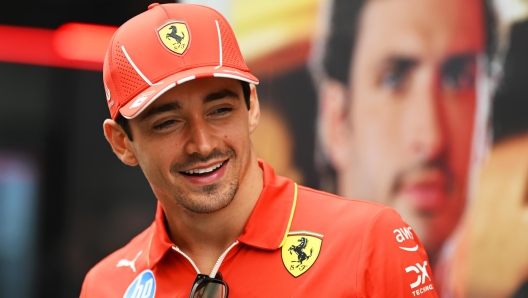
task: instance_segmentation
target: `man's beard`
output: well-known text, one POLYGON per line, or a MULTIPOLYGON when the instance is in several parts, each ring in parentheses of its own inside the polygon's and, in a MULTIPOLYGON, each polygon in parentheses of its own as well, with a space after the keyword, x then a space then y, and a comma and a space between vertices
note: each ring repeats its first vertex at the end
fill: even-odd
POLYGON ((220 210, 228 206, 233 200, 238 190, 238 181, 232 181, 227 184, 227 189, 222 192, 218 189, 225 184, 220 185, 218 184, 203 186, 200 196, 199 194, 200 199, 188 197, 184 195, 180 192, 175 194, 176 202, 181 206, 192 213, 203 214, 209 214, 220 210))
POLYGON ((419 175, 423 174, 427 172, 436 170, 442 173, 446 177, 446 181, 445 188, 446 193, 453 193, 455 185, 454 176, 446 161, 442 158, 438 158, 438 159, 416 163, 398 172, 395 178, 391 188, 391 195, 395 196, 401 189, 404 180, 412 175, 419 175))

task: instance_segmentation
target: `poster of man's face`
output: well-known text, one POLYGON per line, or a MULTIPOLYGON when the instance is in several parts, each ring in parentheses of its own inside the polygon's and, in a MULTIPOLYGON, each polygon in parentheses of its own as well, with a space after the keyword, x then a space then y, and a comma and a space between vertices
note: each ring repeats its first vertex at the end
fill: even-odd
POLYGON ((466 202, 477 101, 476 79, 485 68, 478 64, 485 52, 486 37, 484 8, 481 0, 458 1, 416 0, 387 0, 382 1, 334 1, 328 6, 327 21, 327 43, 320 57, 322 75, 319 87, 319 114, 318 131, 322 149, 330 165, 336 172, 336 192, 345 197, 369 200, 393 206, 416 231, 432 258, 458 223, 466 202), (342 37, 347 34, 351 40, 347 51, 343 51, 347 44, 342 37))

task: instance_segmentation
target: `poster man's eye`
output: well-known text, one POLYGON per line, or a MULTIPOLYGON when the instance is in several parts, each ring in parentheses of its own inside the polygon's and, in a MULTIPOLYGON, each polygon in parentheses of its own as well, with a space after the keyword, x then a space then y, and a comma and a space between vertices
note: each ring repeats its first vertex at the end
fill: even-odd
POLYGON ((470 90, 475 88, 476 76, 476 64, 475 57, 467 55, 468 56, 461 56, 447 60, 442 69, 442 84, 443 88, 448 90, 455 91, 463 91, 470 90))
POLYGON ((417 63, 415 60, 406 58, 393 58, 388 64, 388 66, 383 74, 382 74, 380 83, 382 87, 397 91, 402 89, 405 85, 408 80, 410 75, 413 68, 417 63))

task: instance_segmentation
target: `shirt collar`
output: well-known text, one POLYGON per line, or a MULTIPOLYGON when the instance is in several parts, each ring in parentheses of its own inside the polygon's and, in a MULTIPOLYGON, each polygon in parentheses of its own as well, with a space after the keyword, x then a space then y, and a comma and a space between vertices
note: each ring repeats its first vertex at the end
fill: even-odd
MULTIPOLYGON (((259 166, 263 171, 264 181, 264 186, 259 198, 247 222, 243 232, 237 239, 239 241, 245 244, 262 249, 273 250, 281 247, 288 234, 292 219, 294 214, 297 196, 297 185, 289 179, 275 175, 273 168, 259 158, 258 162, 259 166)), ((148 266, 152 269, 162 258, 169 249, 174 245, 168 236, 165 223, 165 217, 163 209, 158 201, 155 218, 149 239, 148 248, 148 266)))
POLYGON ((281 247, 288 233, 294 215, 297 193, 297 185, 287 178, 275 175, 273 168, 263 161, 259 159, 259 165, 262 169, 264 174, 264 187, 252 213, 250 216, 242 234, 238 239, 241 243, 264 249, 273 250, 281 247))
POLYGON ((167 232, 165 222, 165 217, 163 209, 160 203, 158 201, 157 208, 155 218, 149 239, 148 250, 148 256, 147 263, 149 268, 152 269, 162 258, 168 250, 172 248, 174 245, 170 239, 167 232))

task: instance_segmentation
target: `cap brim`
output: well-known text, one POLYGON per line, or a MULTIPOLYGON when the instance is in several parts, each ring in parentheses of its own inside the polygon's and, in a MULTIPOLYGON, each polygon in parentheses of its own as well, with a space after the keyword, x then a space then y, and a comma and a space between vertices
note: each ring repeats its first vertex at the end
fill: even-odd
POLYGON ((199 67, 177 73, 167 77, 144 90, 125 105, 118 110, 124 118, 129 119, 135 118, 160 96, 172 88, 185 82, 200 78, 213 77, 229 78, 244 81, 256 85, 260 82, 255 76, 248 72, 245 72, 234 68, 222 66, 218 67, 210 66, 205 67, 199 67))

